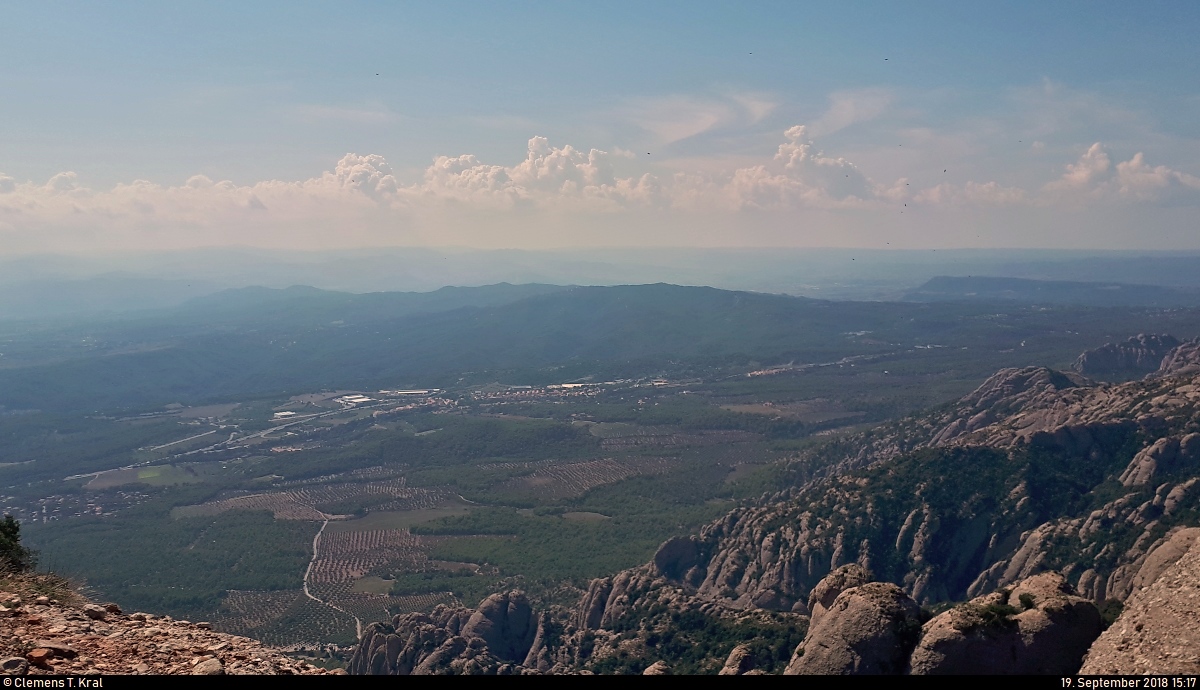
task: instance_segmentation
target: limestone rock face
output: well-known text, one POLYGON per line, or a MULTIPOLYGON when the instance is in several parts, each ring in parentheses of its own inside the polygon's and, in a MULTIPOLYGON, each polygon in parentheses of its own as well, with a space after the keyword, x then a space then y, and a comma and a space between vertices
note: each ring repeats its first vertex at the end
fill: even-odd
POLYGON ((1156 582, 1165 571, 1172 566, 1188 553, 1200 537, 1200 528, 1185 528, 1175 532, 1170 538, 1149 553, 1132 579, 1131 586, 1132 593, 1136 593, 1156 582))
POLYGON ((808 606, 811 618, 809 626, 815 626, 829 609, 840 594, 844 591, 870 582, 871 578, 866 569, 856 564, 847 564, 832 572, 820 581, 812 590, 809 597, 808 606))
POLYGON ((495 593, 484 600, 462 629, 461 635, 466 638, 478 638, 483 640, 491 653, 504 661, 522 663, 533 644, 538 628, 538 619, 523 592, 495 593))
POLYGON ((1163 358, 1155 376, 1194 375, 1200 373, 1200 341, 1192 340, 1183 343, 1166 354, 1163 358))
POLYGON ((648 566, 641 566, 621 572, 613 576, 593 580, 575 612, 572 621, 576 627, 586 630, 604 629, 626 614, 638 600, 639 594, 651 591, 663 596, 668 600, 663 603, 670 603, 671 591, 663 586, 665 578, 656 574, 657 568, 653 563, 648 566))
POLYGON ((1074 594, 1066 580, 1059 573, 1047 572, 1028 578, 1010 590, 1003 590, 978 598, 938 615, 923 626, 920 640, 910 658, 910 673, 917 675, 964 674, 1002 675, 1007 674, 1045 674, 1068 675, 1076 673, 1088 648, 1100 633, 1102 624, 1098 610, 1093 603, 1074 594))
POLYGON ((390 624, 376 622, 365 629, 349 665, 350 673, 361 675, 506 675, 540 671, 541 650, 537 643, 543 639, 543 618, 534 612, 523 592, 514 591, 488 596, 476 610, 439 606, 430 614, 416 613, 396 616, 390 624))
POLYGON ((1192 433, 1181 438, 1165 437, 1159 439, 1136 455, 1122 474, 1120 480, 1125 487, 1143 486, 1150 483, 1156 476, 1185 468, 1196 468, 1200 463, 1200 434, 1192 433))
POLYGON ((1180 344, 1179 340, 1169 335, 1140 334, 1120 343, 1109 343, 1104 346, 1082 353, 1073 366, 1076 371, 1087 376, 1104 378, 1111 376, 1121 378, 1138 377, 1158 370, 1165 356, 1180 344))
POLYGON ((1200 670, 1200 633, 1196 623, 1200 618, 1200 538, 1200 528, 1180 531, 1152 553, 1135 579, 1139 586, 1126 601, 1124 610, 1114 623, 1092 645, 1080 670, 1081 674, 1198 674, 1200 670))
POLYGON ((660 660, 653 663, 642 672, 642 675, 647 676, 656 676, 671 675, 671 668, 663 661, 660 660))
POLYGON ((654 565, 659 574, 669 579, 679 581, 685 581, 688 575, 701 559, 703 547, 703 542, 693 537, 676 537, 667 541, 660 546, 654 557, 654 565))
POLYGON ((873 582, 847 589, 839 594, 820 621, 810 628, 804 640, 798 647, 785 671, 785 675, 863 675, 894 674, 903 672, 920 627, 920 607, 902 590, 893 584, 873 582))
POLYGON ((753 660, 750 648, 747 644, 739 644, 732 650, 725 663, 717 675, 743 675, 753 669, 753 660))

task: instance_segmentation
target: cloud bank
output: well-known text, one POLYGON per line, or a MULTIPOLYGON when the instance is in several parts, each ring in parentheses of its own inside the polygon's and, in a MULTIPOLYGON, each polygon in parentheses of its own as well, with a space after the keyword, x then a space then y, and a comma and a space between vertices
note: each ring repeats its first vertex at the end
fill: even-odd
MULTIPOLYGON (((521 247, 620 244, 839 244, 851 236, 856 244, 882 244, 874 229, 893 226, 903 213, 910 226, 919 217, 931 227, 995 218, 999 208, 1039 214, 1047 222, 1089 210, 1144 209, 1161 205, 1188 206, 1200 202, 1200 177, 1146 161, 1142 152, 1117 163, 1102 143, 1095 143, 1040 186, 1024 188, 992 180, 949 182, 918 188, 906 178, 876 181, 847 158, 826 153, 813 142, 810 128, 798 124, 785 130, 773 153, 752 164, 707 174, 666 169, 629 152, 557 146, 542 136, 530 138, 524 159, 509 165, 481 161, 476 155, 438 156, 422 173, 404 181, 381 155, 345 154, 330 171, 299 181, 267 180, 243 186, 198 175, 175 187, 138 179, 106 190, 90 190, 73 171, 62 172, 39 184, 0 174, 0 252, 172 248, 234 244, 298 248, 408 244, 455 244, 521 247)), ((847 95, 817 124, 827 132, 869 117, 887 105, 886 93, 847 95)), ((756 101, 740 106, 749 113, 769 111, 770 103, 756 101)), ((906 236, 910 242, 938 242, 936 234, 906 236)))

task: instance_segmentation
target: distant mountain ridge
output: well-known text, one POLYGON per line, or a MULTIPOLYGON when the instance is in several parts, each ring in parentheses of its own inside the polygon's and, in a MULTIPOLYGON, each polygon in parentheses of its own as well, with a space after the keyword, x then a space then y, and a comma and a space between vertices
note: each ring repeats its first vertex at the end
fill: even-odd
POLYGON ((529 298, 570 290, 570 286, 498 283, 493 285, 470 287, 447 286, 428 292, 387 292, 353 293, 326 290, 304 285, 296 285, 282 289, 255 286, 225 290, 191 299, 179 306, 175 313, 186 318, 204 319, 216 323, 273 323, 292 326, 325 324, 335 320, 345 323, 365 323, 472 307, 490 307, 508 304, 529 298))
POLYGON ((1200 305, 1200 291, 1151 285, 1066 281, 1037 280, 1020 278, 981 276, 937 276, 903 296, 904 301, 923 302, 962 301, 1010 301, 1031 304, 1066 304, 1103 307, 1121 306, 1183 307, 1200 305))
MULTIPOLYGON (((1097 337, 1097 322, 1086 313, 1016 306, 997 316, 990 304, 847 302, 664 284, 585 287, 502 284, 477 288, 445 288, 429 293, 336 293, 301 287, 278 290, 251 288, 210 295, 171 310, 109 322, 90 323, 53 333, 57 351, 32 340, 23 353, 10 341, 0 362, 0 404, 15 409, 97 409, 217 399, 234 394, 354 387, 388 381, 419 387, 451 385, 466 372, 510 379, 510 383, 554 383, 556 378, 641 376, 671 366, 726 366, 736 363, 832 363, 847 357, 881 357, 902 348, 931 347, 1003 353, 1051 348, 1065 356, 1067 344, 1097 337), (1062 330, 1068 327, 1092 331, 1085 335, 1062 330)), ((1165 312, 1129 311, 1124 322, 1131 329, 1176 327, 1191 332, 1200 328, 1200 311, 1165 312)))

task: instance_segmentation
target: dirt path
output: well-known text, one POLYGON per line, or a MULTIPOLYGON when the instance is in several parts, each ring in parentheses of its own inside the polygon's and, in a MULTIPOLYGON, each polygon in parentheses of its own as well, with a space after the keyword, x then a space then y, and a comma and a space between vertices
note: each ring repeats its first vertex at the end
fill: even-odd
POLYGON ((313 539, 313 555, 307 567, 303 580, 303 591, 306 596, 313 600, 350 616, 354 619, 356 626, 356 637, 361 639, 362 631, 362 621, 355 615, 329 602, 322 600, 310 592, 309 587, 309 579, 313 568, 318 557, 319 547, 320 540, 325 529, 329 523, 329 516, 323 513, 324 521, 320 529, 313 539))

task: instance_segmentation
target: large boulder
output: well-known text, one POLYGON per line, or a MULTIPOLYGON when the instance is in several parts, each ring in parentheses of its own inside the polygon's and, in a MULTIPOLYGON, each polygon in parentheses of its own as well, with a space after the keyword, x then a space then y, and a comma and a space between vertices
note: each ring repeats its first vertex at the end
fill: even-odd
POLYGON ((811 617, 810 627, 816 625, 840 594, 845 590, 865 584, 871 581, 871 575, 866 569, 857 564, 846 564, 829 573, 811 590, 807 606, 811 617))
POLYGON ((815 625, 811 625, 804 641, 797 647, 784 675, 840 675, 897 674, 903 671, 920 630, 920 608, 902 589, 892 584, 873 582, 843 590, 815 625))
POLYGON ((506 661, 519 663, 523 662, 531 648, 538 632, 538 617, 523 592, 512 592, 493 594, 485 599, 463 627, 461 634, 464 638, 479 638, 485 642, 489 651, 497 657, 506 661))
POLYGON ((1076 673, 1088 648, 1100 633, 1102 626, 1100 614, 1092 602, 1074 594, 1070 586, 1059 573, 1047 572, 1030 577, 1009 590, 1000 590, 949 610, 933 618, 923 626, 919 643, 912 652, 909 671, 915 675, 964 674, 1002 675, 1007 674, 1041 674, 1070 675, 1076 673))
POLYGON ((743 675, 752 670, 754 661, 750 646, 746 644, 739 644, 731 651, 718 675, 743 675))

